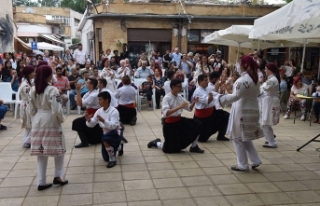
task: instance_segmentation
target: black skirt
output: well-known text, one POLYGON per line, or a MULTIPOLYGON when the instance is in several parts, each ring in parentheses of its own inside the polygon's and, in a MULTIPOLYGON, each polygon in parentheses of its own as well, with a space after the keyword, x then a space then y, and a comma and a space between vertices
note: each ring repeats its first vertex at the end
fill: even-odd
POLYGON ((137 113, 135 108, 129 108, 122 105, 118 105, 117 110, 118 108, 120 119, 120 121, 124 124, 129 124, 135 117, 136 119, 137 113))
POLYGON ((202 125, 200 121, 183 117, 181 117, 181 118, 178 122, 174 123, 168 123, 164 122, 163 127, 163 134, 165 141, 163 147, 163 152, 168 153, 179 153, 179 152, 187 147, 199 136, 202 129, 202 125))

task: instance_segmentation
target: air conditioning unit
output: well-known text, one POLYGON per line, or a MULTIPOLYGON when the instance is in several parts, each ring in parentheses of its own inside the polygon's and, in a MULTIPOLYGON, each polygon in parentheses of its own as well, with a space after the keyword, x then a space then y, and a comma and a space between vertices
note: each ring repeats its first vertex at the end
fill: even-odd
POLYGON ((87 33, 87 39, 94 39, 94 33, 95 32, 91 31, 87 33))

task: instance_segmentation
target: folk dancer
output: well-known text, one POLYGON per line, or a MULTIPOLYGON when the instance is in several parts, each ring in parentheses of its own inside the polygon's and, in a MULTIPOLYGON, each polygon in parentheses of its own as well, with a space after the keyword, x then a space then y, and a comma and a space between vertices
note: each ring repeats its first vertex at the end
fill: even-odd
POLYGON ((237 156, 237 165, 230 168, 236 171, 249 171, 248 156, 252 163, 252 169, 257 168, 262 163, 252 141, 253 140, 263 137, 263 132, 260 127, 259 122, 259 109, 257 97, 259 94, 259 83, 257 71, 258 66, 251 56, 244 56, 241 61, 241 76, 234 84, 232 94, 219 95, 219 99, 220 105, 224 105, 227 103, 232 103, 232 106, 227 130, 227 134, 229 134, 234 146, 237 156))
POLYGON ((137 94, 137 90, 132 86, 131 85, 131 80, 129 76, 124 76, 122 79, 123 86, 116 91, 115 96, 118 100, 119 106, 118 104, 118 109, 120 117, 120 121, 124 124, 129 124, 133 127, 136 123, 137 119, 137 114, 135 106, 135 99, 137 94))
POLYGON ((163 115, 165 119, 163 126, 163 134, 165 141, 163 144, 159 138, 152 141, 147 144, 148 148, 154 147, 157 148, 162 149, 164 153, 178 153, 185 148, 191 144, 189 151, 195 153, 204 153, 204 150, 200 149, 198 145, 198 138, 201 132, 202 128, 201 122, 193 119, 186 118, 181 116, 183 109, 191 111, 198 100, 198 98, 194 98, 192 103, 187 102, 183 97, 178 94, 181 92, 182 85, 181 81, 177 79, 173 79, 170 84, 171 88, 171 92, 164 97, 162 103, 162 109, 163 115))
POLYGON ((208 77, 205 73, 198 76, 198 86, 193 95, 193 97, 198 98, 198 102, 196 102, 195 107, 194 118, 201 122, 203 126, 203 130, 202 130, 198 140, 200 142, 206 142, 210 137, 210 136, 218 131, 217 141, 229 141, 229 138, 225 137, 229 117, 229 113, 223 110, 219 109, 220 107, 218 100, 213 98, 213 95, 218 93, 211 91, 209 91, 208 86, 208 77))
POLYGON ((21 84, 19 90, 21 102, 20 107, 20 111, 21 123, 22 123, 21 127, 26 129, 25 130, 23 141, 22 139, 24 149, 25 148, 30 148, 30 143, 31 139, 30 135, 31 129, 31 117, 29 113, 27 112, 27 108, 29 105, 29 93, 31 89, 31 88, 34 84, 32 81, 35 76, 35 68, 31 66, 25 66, 22 71, 22 75, 18 78, 21 84))
POLYGON ((123 153, 123 150, 120 149, 120 145, 122 138, 122 133, 120 124, 119 119, 119 114, 116 108, 115 108, 110 105, 111 97, 109 92, 101 92, 98 94, 99 102, 101 108, 96 111, 94 115, 86 113, 85 115, 86 121, 86 125, 91 128, 98 124, 103 129, 102 144, 102 154, 105 161, 108 161, 107 168, 113 168, 116 164, 116 153, 119 147, 119 155, 120 157, 123 153))
POLYGON ((277 141, 276 143, 274 133, 272 127, 273 125, 277 125, 279 123, 280 109, 279 87, 280 81, 280 76, 278 67, 273 63, 269 63, 265 66, 265 70, 267 78, 266 82, 264 82, 260 89, 262 93, 259 97, 260 115, 260 124, 262 127, 264 135, 267 141, 262 147, 269 148, 277 148, 277 141))
POLYGON ((32 127, 30 137, 31 135, 31 155, 37 156, 37 178, 38 190, 44 190, 52 186, 52 184, 47 184, 46 179, 46 175, 48 156, 54 156, 55 167, 53 183, 62 186, 68 183, 68 181, 63 181, 62 178, 64 174, 63 168, 64 160, 64 155, 66 151, 64 134, 61 125, 64 121, 62 102, 58 89, 55 87, 50 85, 52 78, 52 69, 48 66, 39 66, 36 71, 35 86, 31 88, 30 95, 29 112, 32 117, 32 127))
MULTIPOLYGON (((73 121, 72 126, 72 130, 77 131, 79 137, 81 141, 82 142, 76 145, 75 144, 75 148, 88 147, 90 143, 91 144, 97 144, 101 142, 101 137, 103 134, 99 124, 92 128, 89 128, 86 124, 86 120, 85 116, 77 118, 73 121)), ((76 86, 76 95, 77 93, 76 99, 77 105, 80 106, 86 107, 86 112, 88 115, 92 115, 100 108, 98 96, 99 92, 96 88, 97 88, 98 81, 94 78, 89 78, 86 82, 86 86, 89 91, 84 95, 82 99, 81 100, 81 96, 80 92, 83 86, 82 84, 77 83, 76 86)))

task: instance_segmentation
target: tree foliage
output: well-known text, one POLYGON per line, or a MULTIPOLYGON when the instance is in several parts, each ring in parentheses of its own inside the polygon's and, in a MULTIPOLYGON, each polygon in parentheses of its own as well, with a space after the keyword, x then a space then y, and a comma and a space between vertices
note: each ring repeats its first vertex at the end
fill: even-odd
POLYGON ((14 3, 16 6, 22 6, 33 7, 37 7, 38 5, 38 3, 37 2, 33 2, 29 0, 15 0, 14 3))
POLYGON ((284 0, 288 3, 292 2, 292 0, 284 0))
MULTIPOLYGON (((85 12, 86 8, 87 4, 86 6, 86 1, 84 0, 62 0, 61 3, 61 7, 65 7, 70 8, 78 12, 83 14, 85 12)), ((91 2, 99 3, 102 1, 100 0, 95 0, 94 2, 94 0, 91 2)))
POLYGON ((38 0, 38 4, 43 7, 58 7, 60 3, 60 0, 38 0))

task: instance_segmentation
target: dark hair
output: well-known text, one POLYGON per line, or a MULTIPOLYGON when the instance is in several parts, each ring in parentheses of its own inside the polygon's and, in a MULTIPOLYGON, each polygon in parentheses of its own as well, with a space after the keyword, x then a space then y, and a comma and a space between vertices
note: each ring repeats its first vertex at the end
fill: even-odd
POLYGON ((170 71, 167 72, 167 77, 168 79, 172 79, 174 76, 175 72, 170 70, 170 71))
POLYGON ((102 91, 104 92, 100 92, 98 95, 98 97, 100 97, 105 100, 108 100, 109 104, 111 103, 111 96, 109 92, 107 91, 102 91))
POLYGON ((118 50, 114 50, 113 53, 117 52, 118 54, 118 50))
POLYGON ((104 58, 102 61, 102 66, 104 67, 106 61, 109 61, 108 58, 104 58))
POLYGON ((80 44, 79 42, 78 46, 82 46, 81 42, 80 44))
POLYGON ((171 89, 175 86, 182 83, 183 82, 179 79, 172 79, 170 83, 170 87, 171 89))
POLYGON ((241 60, 241 64, 243 67, 247 72, 255 84, 257 84, 258 80, 258 76, 257 72, 258 66, 256 62, 254 61, 252 57, 248 56, 243 56, 241 60), (250 71, 249 69, 250 67, 250 71))
POLYGON ((91 77, 87 79, 91 81, 90 82, 94 87, 95 89, 97 87, 98 81, 97 79, 93 78, 92 79, 91 77))
POLYGON ((45 65, 38 67, 36 71, 35 85, 36 93, 39 94, 43 93, 47 86, 49 85, 47 81, 47 78, 52 75, 52 71, 51 67, 47 66, 48 65, 45 65))
POLYGON ((86 74, 90 73, 87 71, 83 71, 82 73, 82 77, 85 73, 86 74))
POLYGON ((131 80, 129 76, 125 75, 122 79, 122 83, 125 85, 127 85, 131 84, 131 80))
POLYGON ((207 79, 207 75, 203 74, 202 74, 198 76, 198 82, 199 82, 203 81, 206 77, 207 79))
POLYGON ((98 81, 99 83, 104 85, 105 88, 107 85, 107 80, 103 78, 99 78, 98 81))
POLYGON ((39 61, 38 63, 38 67, 45 65, 47 65, 49 64, 45 61, 39 61))
POLYGON ((8 61, 5 61, 4 67, 7 68, 7 63, 10 63, 11 65, 11 70, 12 68, 12 64, 10 60, 6 60, 8 61))
POLYGON ((56 71, 61 70, 62 72, 62 67, 58 66, 57 68, 56 66, 56 71))
POLYGON ((278 80, 279 84, 281 80, 280 79, 280 75, 279 70, 275 63, 271 62, 269 63, 265 66, 265 67, 273 73, 278 80))
POLYGON ((215 78, 219 78, 220 77, 220 73, 218 72, 211 72, 209 76, 210 81, 211 80, 215 78))
POLYGON ((21 59, 17 61, 17 65, 16 70, 18 74, 19 78, 21 76, 21 72, 22 68, 20 67, 20 63, 24 61, 21 59))
POLYGON ((23 68, 22 71, 21 75, 19 77, 19 83, 23 82, 22 81, 22 77, 23 79, 24 77, 31 86, 31 82, 28 76, 30 74, 35 71, 35 68, 31 66, 27 66, 23 68))

